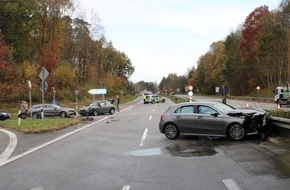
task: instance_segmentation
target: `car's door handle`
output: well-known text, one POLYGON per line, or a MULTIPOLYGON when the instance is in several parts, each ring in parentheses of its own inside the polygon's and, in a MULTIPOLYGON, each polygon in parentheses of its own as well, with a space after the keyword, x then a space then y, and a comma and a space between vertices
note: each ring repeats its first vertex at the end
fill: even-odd
POLYGON ((180 116, 178 116, 175 118, 179 119, 182 117, 180 116))
POLYGON ((203 117, 202 116, 198 116, 198 119, 203 119, 203 117))

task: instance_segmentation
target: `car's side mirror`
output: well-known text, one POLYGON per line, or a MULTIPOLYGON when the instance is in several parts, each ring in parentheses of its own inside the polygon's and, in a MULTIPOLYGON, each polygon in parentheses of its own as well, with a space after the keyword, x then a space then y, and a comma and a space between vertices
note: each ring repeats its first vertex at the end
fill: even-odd
POLYGON ((212 113, 211 116, 217 117, 218 115, 218 113, 212 113))

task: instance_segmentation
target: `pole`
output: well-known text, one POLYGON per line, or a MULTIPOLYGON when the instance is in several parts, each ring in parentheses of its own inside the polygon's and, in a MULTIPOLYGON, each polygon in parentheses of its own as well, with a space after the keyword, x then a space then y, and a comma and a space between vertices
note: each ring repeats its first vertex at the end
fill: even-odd
MULTIPOLYGON (((31 95, 31 90, 30 88, 29 92, 30 106, 31 109, 32 105, 32 101, 31 98, 32 100, 31 95)), ((32 118, 32 112, 30 112, 31 120, 32 118)))
POLYGON ((42 76, 43 74, 42 79, 42 127, 44 127, 44 97, 45 85, 44 81, 45 83, 44 78, 45 78, 44 73, 44 66, 42 69, 42 76))

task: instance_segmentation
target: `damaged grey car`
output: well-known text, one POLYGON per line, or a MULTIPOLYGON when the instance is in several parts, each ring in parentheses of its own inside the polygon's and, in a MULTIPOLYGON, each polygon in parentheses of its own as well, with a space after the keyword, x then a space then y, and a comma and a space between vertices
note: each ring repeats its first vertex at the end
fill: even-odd
POLYGON ((248 135, 261 135, 262 138, 265 138, 265 134, 268 126, 267 123, 268 118, 266 112, 262 110, 250 109, 237 109, 229 105, 219 102, 214 102, 198 101, 196 102, 192 102, 176 104, 169 107, 161 116, 159 124, 159 130, 169 139, 175 139, 181 135, 205 136, 228 137, 234 140, 241 140, 248 135))

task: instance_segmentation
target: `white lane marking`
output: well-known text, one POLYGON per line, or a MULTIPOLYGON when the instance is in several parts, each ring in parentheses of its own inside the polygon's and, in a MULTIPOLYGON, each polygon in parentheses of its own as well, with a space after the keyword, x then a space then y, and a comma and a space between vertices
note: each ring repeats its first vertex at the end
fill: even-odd
POLYGON ((150 115, 149 120, 151 120, 152 119, 152 115, 150 115))
POLYGON ((121 189, 124 190, 129 190, 130 188, 130 186, 125 186, 121 189))
POLYGON ((146 128, 144 132, 140 143, 139 146, 143 146, 144 142, 144 141, 146 138, 148 130, 148 128, 146 128))
POLYGON ((8 160, 8 159, 11 155, 15 149, 17 145, 18 140, 16 135, 13 133, 9 131, 2 129, 0 129, 0 131, 4 132, 5 133, 9 136, 10 140, 9 144, 5 150, 0 156, 0 163, 4 162, 4 161, 8 160))
POLYGON ((121 110, 119 111, 122 112, 134 107, 135 106, 130 106, 121 110))
POLYGON ((222 180, 222 181, 228 189, 229 190, 242 190, 236 182, 232 179, 224 179, 226 180, 222 180))
POLYGON ((43 144, 39 146, 25 152, 19 155, 13 157, 5 161, 1 162, 0 163, 0 167, 10 163, 25 156, 29 155, 29 154, 41 149, 42 148, 43 148, 58 141, 67 137, 80 131, 90 127, 105 120, 109 118, 108 116, 97 121, 87 125, 83 127, 71 132, 61 136, 53 140, 43 144))

